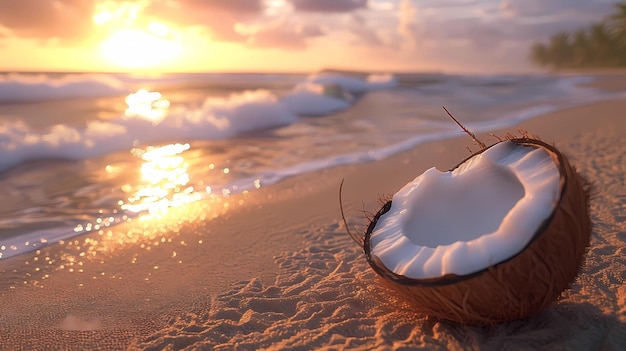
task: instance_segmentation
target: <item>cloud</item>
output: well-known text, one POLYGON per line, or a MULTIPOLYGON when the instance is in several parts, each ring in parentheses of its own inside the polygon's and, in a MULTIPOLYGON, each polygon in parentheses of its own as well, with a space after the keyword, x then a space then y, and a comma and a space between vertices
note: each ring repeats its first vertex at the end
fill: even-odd
MULTIPOLYGON (((292 19, 289 24, 276 21, 269 25, 247 25, 265 20, 264 16, 267 5, 264 0, 188 0, 170 1, 154 0, 150 1, 132 0, 128 1, 104 0, 0 0, 0 33, 7 32, 8 36, 41 39, 51 43, 50 39, 59 39, 54 42, 78 41, 105 31, 95 25, 93 21, 94 14, 105 9, 118 14, 114 21, 99 24, 105 28, 115 28, 121 26, 145 27, 152 21, 167 24, 173 28, 188 29, 209 36, 212 41, 237 42, 258 47, 273 47, 291 49, 305 49, 308 39, 323 34, 319 26, 292 19)), ((335 11, 358 5, 340 1, 327 7, 323 3, 321 8, 335 11)), ((305 8, 311 8, 311 5, 304 4, 305 8)))
POLYGON ((353 45, 363 45, 371 47, 381 47, 391 45, 394 43, 386 40, 385 34, 389 33, 389 28, 385 28, 385 26, 377 26, 377 23, 367 17, 356 13, 352 13, 346 26, 348 30, 355 38, 353 45))
MULTIPOLYGON (((384 51, 398 62, 408 65, 415 61, 415 66, 428 67, 425 69, 443 69, 466 71, 509 71, 530 70, 531 66, 527 59, 529 47, 532 43, 548 40, 553 34, 563 31, 570 32, 603 19, 611 13, 613 0, 554 0, 548 1, 532 0, 399 0, 394 7, 395 21, 388 21, 388 25, 370 24, 369 28, 395 28, 395 35, 385 36, 385 47, 370 50, 373 56, 376 51, 384 51)), ((361 16, 368 12, 360 12, 361 16)))
POLYGON ((417 25, 417 7, 413 1, 409 0, 401 0, 399 5, 398 16, 398 30, 399 34, 405 38, 409 43, 413 44, 417 41, 419 28, 417 25))
POLYGON ((370 62, 407 67, 428 61, 441 65, 456 63, 489 66, 493 60, 525 62, 529 44, 545 40, 558 31, 572 31, 603 19, 613 11, 614 0, 270 0, 4 0, 0 0, 0 45, 9 46, 20 38, 37 39, 38 43, 72 45, 93 43, 121 27, 128 26, 144 31, 152 21, 164 24, 183 42, 186 34, 196 39, 236 43, 258 49, 274 49, 306 52, 308 61, 331 62, 328 50, 350 52, 335 61, 347 65, 356 63, 347 56, 368 57, 359 64, 370 62), (97 25, 93 23, 94 11, 101 11, 104 5, 114 9, 125 6, 136 9, 136 17, 119 19, 97 25))
POLYGON ((161 21, 173 23, 180 27, 195 27, 207 29, 210 32, 212 40, 221 41, 243 41, 247 39, 235 30, 235 25, 240 22, 244 22, 253 18, 263 12, 263 5, 261 0, 231 0, 227 1, 219 0, 179 0, 181 1, 153 2, 144 9, 144 15, 151 16, 157 18, 161 21))
POLYGON ((194 13, 205 13, 215 11, 222 13, 227 12, 227 13, 252 14, 260 13, 264 8, 262 0, 230 0, 226 1, 222 0, 179 0, 177 1, 152 1, 149 6, 166 8, 171 9, 184 9, 188 15, 192 15, 194 13))
MULTIPOLYGON (((264 0, 206 0, 182 0, 184 1, 154 2, 145 9, 145 13, 162 21, 175 23, 178 27, 194 27, 209 31, 212 41, 220 41, 237 42, 254 47, 277 48, 292 50, 298 50, 306 48, 308 39, 324 35, 321 27, 293 14, 294 7, 286 3, 279 12, 280 16, 268 16, 268 6, 264 0)), ((303 7, 316 11, 313 7, 319 6, 320 10, 325 12, 343 10, 353 1, 326 1, 322 0, 319 5, 316 1, 313 5, 303 3, 303 7)))
POLYGON ((319 26, 311 24, 301 23, 294 24, 286 20, 280 20, 269 23, 249 25, 241 23, 236 25, 236 31, 241 35, 246 37, 246 44, 258 47, 270 47, 286 49, 296 49, 294 50, 304 49, 307 45, 308 38, 318 37, 325 34, 319 26))
POLYGON ((181 3, 194 4, 201 7, 212 10, 224 10, 229 12, 246 13, 258 13, 262 11, 263 7, 261 0, 230 0, 226 1, 222 0, 184 0, 179 2, 181 3))
POLYGON ((514 43, 527 45, 531 42, 544 40, 559 31, 571 31, 587 25, 592 21, 601 19, 610 12, 610 5, 607 1, 571 0, 504 0, 499 2, 487 1, 446 1, 438 3, 427 1, 418 2, 410 0, 402 0, 399 5, 398 16, 398 34, 406 41, 418 47, 428 44, 444 47, 465 43, 476 49, 496 48, 501 45, 514 43), (596 10, 590 12, 590 6, 596 10))
POLYGON ((338 12, 340 13, 345 12, 349 12, 360 9, 367 8, 368 0, 292 0, 295 10, 303 12, 318 12, 327 13, 338 12))
POLYGON ((370 28, 365 26, 361 27, 354 27, 351 32, 355 36, 356 40, 356 44, 363 44, 367 46, 373 47, 377 47, 389 45, 393 45, 393 43, 385 41, 379 34, 370 28))
POLYGON ((34 0, 0 0, 0 26, 10 30, 13 35, 21 37, 32 38, 58 39, 62 41, 73 41, 81 39, 93 28, 92 17, 95 5, 94 0, 48 0, 44 1, 34 0))
POLYGON ((599 12, 605 12, 615 1, 606 1, 598 0, 594 1, 584 0, 552 0, 548 1, 542 0, 502 0, 500 3, 501 10, 507 15, 513 17, 532 17, 536 16, 563 15, 581 14, 588 13, 595 14, 599 12))
POLYGON ((184 28, 193 27, 203 29, 210 33, 213 40, 224 41, 243 41, 247 39, 237 33, 234 28, 236 23, 248 20, 263 13, 264 7, 264 0, 190 0, 168 1, 157 0, 149 1, 133 0, 127 1, 103 0, 0 0, 0 33, 4 27, 9 30, 11 36, 26 38, 66 41, 78 41, 98 32, 93 22, 93 16, 100 9, 118 10, 122 8, 126 8, 123 18, 117 20, 113 26, 146 25, 153 20, 184 28))

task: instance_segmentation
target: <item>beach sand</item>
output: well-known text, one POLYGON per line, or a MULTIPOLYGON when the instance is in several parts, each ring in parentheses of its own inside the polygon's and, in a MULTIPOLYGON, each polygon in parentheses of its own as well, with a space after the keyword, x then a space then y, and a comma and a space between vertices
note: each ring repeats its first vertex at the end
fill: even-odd
MULTIPOLYGON (((281 349, 353 349, 504 350, 537 349, 626 350, 626 101, 607 101, 552 113, 495 134, 502 136, 521 128, 557 146, 594 186, 592 205, 593 231, 591 245, 579 278, 554 306, 537 316, 488 328, 463 326, 439 321, 417 313, 415 308, 396 298, 395 292, 381 286, 356 244, 349 238, 341 221, 338 200, 339 183, 344 180, 343 200, 351 228, 363 231, 367 223, 364 212, 377 211, 380 197, 390 195, 429 167, 450 168, 469 155, 468 146, 477 149, 461 131, 458 138, 421 145, 412 150, 378 162, 339 167, 311 174, 301 175, 247 194, 173 210, 165 219, 127 222, 101 234, 92 234, 0 262, 0 350, 107 350, 128 349, 136 350, 281 349)), ((612 89, 626 90, 626 79, 619 80, 607 75, 596 84, 612 89)), ((483 140, 494 141, 491 137, 482 135, 483 140)), ((462 111, 455 111, 462 120, 462 111)))

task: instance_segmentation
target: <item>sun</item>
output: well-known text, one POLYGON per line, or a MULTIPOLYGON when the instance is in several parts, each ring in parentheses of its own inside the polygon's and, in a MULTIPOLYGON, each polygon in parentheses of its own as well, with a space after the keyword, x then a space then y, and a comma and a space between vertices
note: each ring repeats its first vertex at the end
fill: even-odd
POLYGON ((100 27, 103 32, 107 34, 107 39, 100 43, 101 54, 105 59, 118 68, 130 68, 134 69, 159 67, 165 65, 180 55, 181 47, 179 33, 157 19, 144 17, 142 12, 147 3, 143 1, 133 2, 123 2, 115 0, 103 0, 97 4, 92 20, 96 26, 100 27))
MULTIPOLYGON (((155 33, 155 30, 145 31, 137 29, 120 29, 113 32, 110 37, 101 43, 101 50, 104 57, 112 63, 120 67, 127 68, 148 68, 158 66, 167 63, 177 57, 180 52, 180 45, 176 42, 155 33)), ((162 31, 166 30, 162 27, 154 28, 162 31)))

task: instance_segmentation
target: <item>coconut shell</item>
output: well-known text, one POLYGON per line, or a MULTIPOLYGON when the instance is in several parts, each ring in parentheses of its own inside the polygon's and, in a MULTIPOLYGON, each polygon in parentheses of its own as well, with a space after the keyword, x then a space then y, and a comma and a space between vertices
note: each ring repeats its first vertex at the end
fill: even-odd
MULTIPOLYGON (((368 263, 386 283, 415 305, 420 312, 441 319, 465 324, 490 325, 500 322, 522 319, 538 313, 550 306, 575 279, 579 271, 590 240, 591 226, 589 203, 589 184, 584 178, 577 174, 564 155, 553 146, 538 140, 527 138, 510 139, 519 145, 541 148, 550 154, 559 170, 561 192, 560 199, 551 216, 547 218, 534 235, 528 245, 517 254, 507 260, 472 274, 461 276, 451 274, 436 278, 418 280, 395 274, 370 254, 370 238, 379 218, 391 208, 391 201, 387 202, 378 212, 368 226, 364 241, 364 249, 368 263)), ((485 151, 484 149, 471 156, 452 169, 456 168, 471 158, 485 151)))

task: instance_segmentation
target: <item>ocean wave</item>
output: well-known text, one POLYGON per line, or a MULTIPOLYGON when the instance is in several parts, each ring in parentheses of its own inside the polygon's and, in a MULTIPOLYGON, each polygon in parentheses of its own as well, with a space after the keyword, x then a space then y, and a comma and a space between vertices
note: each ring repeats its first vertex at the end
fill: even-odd
MULTIPOLYGON (((245 90, 222 97, 208 97, 199 106, 171 105, 160 93, 141 90, 126 96, 128 109, 115 120, 89 120, 84 127, 57 124, 43 131, 34 129, 22 121, 0 121, 0 171, 29 160, 53 158, 70 159, 85 159, 130 149, 135 145, 151 145, 177 141, 226 139, 245 133, 295 124, 304 116, 322 116, 351 108, 365 92, 393 87, 398 84, 397 77, 388 74, 353 75, 323 72, 305 77, 290 90, 281 94, 267 89, 245 90)), ((21 98, 40 99, 79 96, 84 97, 126 93, 130 81, 139 82, 141 78, 127 77, 123 79, 110 75, 14 75, 0 76, 0 101, 15 101, 21 98), (19 87, 14 92, 10 87, 19 87)), ((534 102, 525 109, 515 108, 519 112, 507 114, 505 118, 487 118, 487 126, 475 126, 480 130, 509 125, 559 108, 601 100, 612 97, 579 86, 590 81, 590 77, 564 77, 543 85, 555 96, 568 96, 576 98, 551 106, 534 102)), ((424 89, 433 89, 440 85, 450 90, 448 99, 458 96, 475 104, 490 104, 512 99, 509 95, 492 97, 479 89, 468 91, 458 88, 458 80, 474 80, 460 76, 427 88, 420 85, 409 90, 412 100, 427 103, 428 96, 422 93, 424 89), (457 86, 455 95, 452 89, 457 86)), ((546 80, 543 76, 526 78, 497 76, 481 79, 485 81, 512 84, 517 79, 546 80)), ((149 81, 181 81, 200 78, 193 76, 149 78, 149 81)), ((239 81, 262 80, 258 75, 241 76, 239 81)))
POLYGON ((86 128, 81 128, 58 124, 43 132, 34 131, 22 121, 0 123, 0 169, 6 169, 24 161, 47 158, 80 159, 95 157, 112 152, 131 149, 137 143, 147 145, 160 143, 178 139, 221 139, 231 137, 240 133, 290 124, 296 121, 297 116, 288 111, 284 105, 278 102, 278 98, 268 91, 259 90, 233 94, 226 98, 208 98, 199 109, 172 111, 160 121, 154 121, 147 115, 131 114, 113 122, 95 121, 88 122, 86 128))
POLYGON ((350 107, 354 99, 350 93, 344 90, 339 86, 329 84, 325 86, 320 84, 309 82, 305 82, 296 86, 293 90, 282 97, 281 101, 292 113, 302 116, 313 116, 324 115, 350 107))
POLYGON ((337 85, 344 89, 353 93, 363 93, 373 89, 388 88, 396 86, 398 82, 395 76, 391 74, 369 74, 363 79, 356 77, 345 75, 329 73, 312 74, 308 79, 309 82, 326 86, 327 85, 337 85))
MULTIPOLYGON (((160 93, 140 90, 127 96, 128 109, 120 119, 112 121, 91 121, 83 128, 58 124, 42 132, 34 130, 22 121, 0 121, 0 170, 4 170, 23 162, 36 159, 56 158, 71 159, 85 159, 132 148, 136 144, 146 145, 163 143, 178 140, 215 140, 228 138, 244 133, 288 125, 296 122, 301 116, 324 115, 350 107, 354 100, 350 92, 392 86, 393 76, 377 76, 365 80, 337 75, 325 75, 323 80, 318 76, 312 76, 281 97, 266 89, 249 90, 231 94, 226 97, 207 97, 200 108, 172 107, 160 93)), ((5 78, 0 88, 8 91, 11 86, 20 87, 16 91, 2 96, 7 101, 15 101, 26 97, 36 99, 77 96, 100 96, 108 94, 118 94, 123 91, 125 85, 112 77, 91 75, 83 77, 71 75, 48 81, 46 76, 12 77, 5 78)))
POLYGON ((77 74, 61 75, 57 77, 52 77, 46 74, 9 74, 4 76, 0 76, 0 103, 16 103, 53 100, 75 98, 98 97, 112 96, 129 93, 129 89, 121 80, 109 75, 96 75, 92 74, 88 75, 77 74))
POLYGON ((288 89, 307 79, 305 75, 258 74, 252 73, 204 73, 137 75, 94 73, 10 73, 4 74, 0 73, 0 104, 13 103, 31 103, 35 102, 81 98, 92 98, 125 95, 142 88, 162 91, 189 88, 195 89, 199 88, 226 89, 232 91, 280 87, 288 89))

